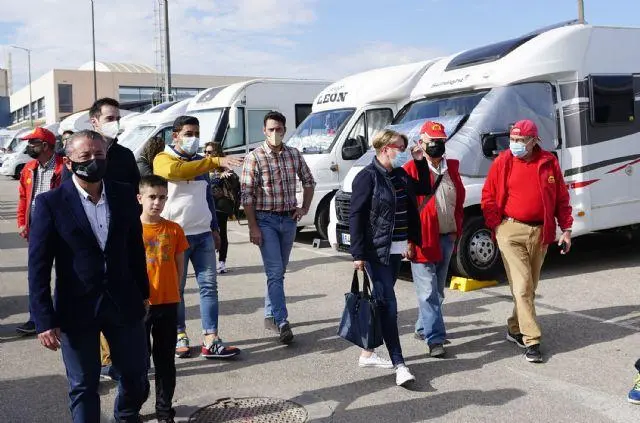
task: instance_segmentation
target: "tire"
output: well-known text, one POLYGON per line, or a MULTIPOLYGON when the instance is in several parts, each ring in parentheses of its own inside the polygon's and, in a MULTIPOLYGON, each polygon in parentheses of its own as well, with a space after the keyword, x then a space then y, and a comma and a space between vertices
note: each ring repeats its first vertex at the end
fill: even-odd
POLYGON ((465 221, 462 235, 458 242, 458 247, 457 252, 452 261, 454 269, 463 277, 480 280, 491 280, 496 278, 499 274, 502 267, 502 263, 496 242, 492 238, 491 231, 485 226, 483 217, 479 216, 472 216, 465 221))
POLYGON ((330 213, 329 206, 330 202, 323 202, 320 209, 317 214, 315 226, 317 231, 322 239, 327 240, 328 238, 328 228, 330 217, 330 213))
POLYGON ((25 165, 23 164, 21 164, 16 166, 14 176, 13 174, 13 179, 18 180, 20 179, 21 172, 25 165))

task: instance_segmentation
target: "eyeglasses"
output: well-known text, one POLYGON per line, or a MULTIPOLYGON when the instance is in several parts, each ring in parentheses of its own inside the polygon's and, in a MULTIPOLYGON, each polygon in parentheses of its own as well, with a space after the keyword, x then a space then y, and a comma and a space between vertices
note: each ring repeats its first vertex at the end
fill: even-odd
POLYGON ((214 153, 214 151, 212 150, 205 150, 205 155, 213 155, 214 153))
POLYGON ((406 150, 406 146, 402 145, 402 146, 395 144, 388 144, 386 147, 393 149, 396 149, 400 151, 400 152, 404 152, 406 150))
POLYGON ((525 144, 529 143, 533 138, 529 137, 525 138, 510 138, 510 142, 525 144))

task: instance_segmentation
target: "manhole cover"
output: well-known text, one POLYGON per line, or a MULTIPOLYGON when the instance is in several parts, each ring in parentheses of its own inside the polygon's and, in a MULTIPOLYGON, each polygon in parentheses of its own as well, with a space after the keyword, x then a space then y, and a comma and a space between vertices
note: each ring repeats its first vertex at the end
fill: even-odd
POLYGON ((212 404, 202 408, 197 411, 190 417, 189 422, 194 423, 216 423, 220 422, 229 423, 303 423, 307 421, 308 414, 304 407, 296 403, 290 401, 273 398, 251 397, 249 398, 229 398, 221 399, 212 404))

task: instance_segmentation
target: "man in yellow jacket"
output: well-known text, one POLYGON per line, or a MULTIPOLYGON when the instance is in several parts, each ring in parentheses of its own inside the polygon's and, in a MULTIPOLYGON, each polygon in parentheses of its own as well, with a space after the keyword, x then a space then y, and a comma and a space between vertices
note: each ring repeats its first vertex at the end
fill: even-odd
POLYGON ((206 358, 228 358, 239 354, 240 349, 225 346, 218 334, 218 298, 216 274, 216 257, 215 252, 219 247, 220 241, 214 203, 210 185, 209 172, 215 168, 240 166, 243 160, 232 157, 203 157, 197 154, 200 144, 198 119, 190 116, 181 116, 176 119, 173 126, 173 145, 169 146, 155 157, 153 163, 154 173, 168 180, 168 198, 162 217, 181 224, 190 246, 185 252, 185 264, 180 286, 181 302, 178 309, 178 337, 176 347, 176 358, 190 357, 190 346, 186 331, 184 293, 188 263, 190 259, 194 268, 200 292, 200 307, 203 335, 201 355, 206 358))

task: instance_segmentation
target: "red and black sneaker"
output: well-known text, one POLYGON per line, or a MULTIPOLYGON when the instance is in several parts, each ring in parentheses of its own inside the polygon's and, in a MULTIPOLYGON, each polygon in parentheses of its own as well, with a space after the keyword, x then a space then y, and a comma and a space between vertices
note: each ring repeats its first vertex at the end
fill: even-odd
POLYGON ((231 346, 225 346, 220 338, 217 338, 212 344, 208 346, 204 344, 202 346, 201 353, 202 357, 209 359, 225 359, 233 357, 240 354, 241 350, 235 347, 231 346))

